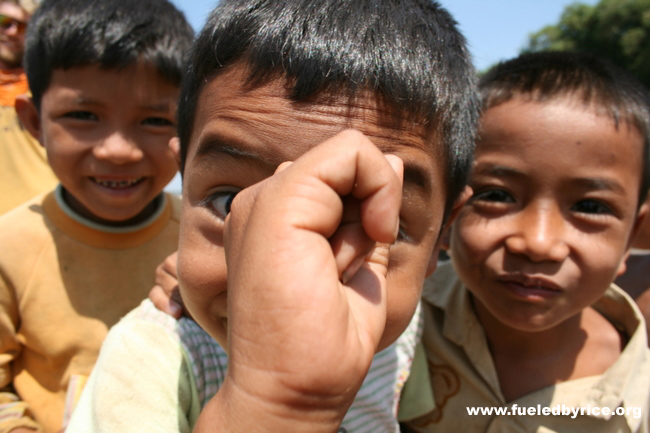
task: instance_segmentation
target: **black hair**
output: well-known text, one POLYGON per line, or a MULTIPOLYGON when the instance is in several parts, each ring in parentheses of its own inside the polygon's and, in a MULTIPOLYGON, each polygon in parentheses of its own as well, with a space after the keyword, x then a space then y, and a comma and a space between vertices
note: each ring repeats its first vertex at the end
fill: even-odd
POLYGON ((650 187, 649 145, 650 141, 650 93, 639 81, 626 71, 604 59, 588 53, 563 51, 547 51, 522 54, 516 58, 498 64, 492 68, 480 79, 479 85, 484 111, 516 97, 523 97, 527 100, 543 103, 556 98, 568 96, 573 97, 598 113, 605 115, 613 120, 617 128, 622 124, 636 128, 644 140, 642 154, 643 164, 639 200, 639 206, 643 203, 650 187))
POLYGON ((351 98, 370 92, 390 108, 393 118, 418 121, 431 130, 445 149, 438 151, 447 159, 447 213, 464 187, 471 165, 478 113, 479 101, 476 91, 474 71, 465 41, 449 13, 432 0, 223 0, 212 13, 194 45, 189 71, 182 88, 179 109, 179 136, 181 144, 181 174, 191 136, 198 97, 205 83, 216 76, 224 67, 243 60, 249 71, 249 84, 261 84, 272 79, 282 78, 286 80, 290 100, 297 102, 317 97, 346 95, 351 98))
POLYGON ((150 63, 169 82, 180 85, 186 68, 187 54, 191 47, 194 32, 182 13, 166 0, 44 0, 30 19, 26 40, 25 67, 30 89, 35 105, 40 108, 40 101, 49 84, 53 70, 96 64, 103 68, 109 69, 126 67, 140 60, 150 63))

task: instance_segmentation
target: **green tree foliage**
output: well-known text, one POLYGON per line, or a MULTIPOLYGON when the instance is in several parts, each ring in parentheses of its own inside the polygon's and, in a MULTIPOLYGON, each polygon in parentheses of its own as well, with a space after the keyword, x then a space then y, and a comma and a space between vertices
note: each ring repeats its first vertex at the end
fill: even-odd
POLYGON ((590 52, 605 57, 634 74, 642 82, 650 88, 650 0, 602 0, 594 6, 578 3, 573 3, 565 9, 557 25, 548 26, 529 36, 528 46, 522 51, 561 50, 577 50, 590 52))

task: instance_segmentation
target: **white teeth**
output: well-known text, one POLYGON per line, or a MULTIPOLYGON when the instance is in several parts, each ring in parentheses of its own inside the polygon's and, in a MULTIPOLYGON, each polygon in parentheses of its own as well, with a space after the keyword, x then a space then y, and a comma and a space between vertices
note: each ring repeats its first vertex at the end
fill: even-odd
POLYGON ((140 183, 144 178, 138 178, 123 180, 102 180, 94 178, 93 179, 94 182, 102 186, 109 188, 119 189, 123 188, 127 188, 136 184, 140 183))

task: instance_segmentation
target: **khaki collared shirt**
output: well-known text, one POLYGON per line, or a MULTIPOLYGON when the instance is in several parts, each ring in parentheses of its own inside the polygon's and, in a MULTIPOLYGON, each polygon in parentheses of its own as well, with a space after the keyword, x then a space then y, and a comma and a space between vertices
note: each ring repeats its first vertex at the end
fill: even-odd
POLYGON ((445 263, 426 281, 423 293, 424 332, 422 342, 424 350, 414 360, 411 376, 403 393, 400 408, 400 419, 408 420, 408 427, 417 432, 569 432, 573 433, 628 432, 648 432, 648 422, 650 386, 650 352, 647 347, 647 337, 641 314, 632 300, 618 286, 612 285, 593 307, 630 339, 620 357, 604 374, 565 382, 538 390, 508 403, 501 393, 498 378, 483 329, 471 305, 468 292, 456 275, 450 263, 445 263), (469 415, 470 408, 493 410, 492 414, 469 415), (600 413, 604 407, 626 413, 622 416, 600 413), (506 414, 496 414, 496 409, 505 410, 506 414))

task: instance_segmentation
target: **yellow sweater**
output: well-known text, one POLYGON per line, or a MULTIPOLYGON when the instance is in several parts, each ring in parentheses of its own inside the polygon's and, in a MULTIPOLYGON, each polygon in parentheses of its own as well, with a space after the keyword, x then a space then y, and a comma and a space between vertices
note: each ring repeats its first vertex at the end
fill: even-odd
POLYGON ((55 187, 58 182, 47 161, 45 151, 42 147, 20 124, 13 105, 9 106, 0 106, 0 215, 36 196, 51 190, 55 187))
POLYGON ((153 285, 155 267, 177 248, 180 201, 167 193, 160 212, 148 225, 128 231, 97 227, 92 228, 68 216, 57 202, 56 193, 52 192, 29 202, 0 217, 0 387, 4 387, 0 407, 0 433, 19 426, 28 426, 49 432, 61 430, 63 423, 66 394, 69 386, 73 387, 76 379, 88 376, 97 358, 100 346, 109 328, 144 299, 153 285))

